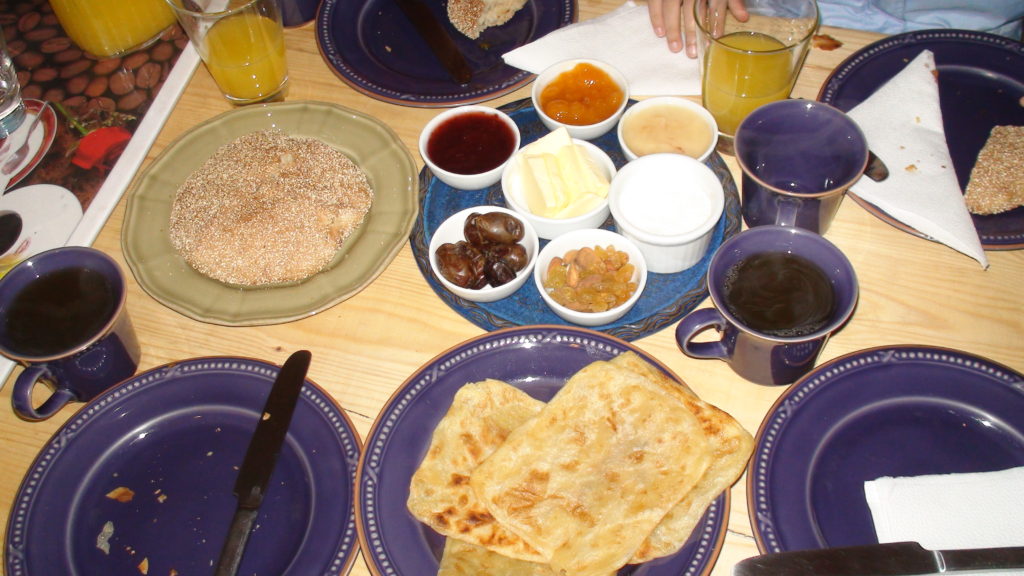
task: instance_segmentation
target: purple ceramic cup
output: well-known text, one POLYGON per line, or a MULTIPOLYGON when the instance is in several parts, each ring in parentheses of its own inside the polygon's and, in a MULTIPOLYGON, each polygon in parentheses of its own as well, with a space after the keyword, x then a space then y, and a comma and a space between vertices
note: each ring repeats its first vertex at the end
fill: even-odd
POLYGON ((861 177, 868 163, 868 145, 862 132, 855 122, 840 110, 821 102, 793 99, 769 103, 755 110, 738 127, 735 139, 735 156, 742 170, 742 217, 749 228, 772 224, 801 227, 823 235, 828 230, 847 189, 861 177))
MULTIPOLYGON (((126 295, 125 278, 118 264, 104 253, 88 247, 62 247, 36 254, 21 262, 0 279, 0 353, 22 364, 25 368, 15 381, 12 394, 12 406, 21 418, 34 421, 49 418, 70 401, 86 402, 136 372, 140 356, 140 349, 125 305, 126 295), (75 269, 85 269, 100 273, 103 286, 97 289, 95 284, 89 290, 107 290, 101 301, 111 303, 109 313, 94 318, 93 323, 97 328, 75 343, 64 348, 45 351, 35 343, 25 345, 14 331, 12 306, 30 285, 38 286, 39 278, 75 269), (50 396, 37 407, 33 404, 33 389, 42 382, 52 389, 50 396)), ((68 288, 60 292, 66 295, 68 288)))
POLYGON ((682 351, 693 358, 724 360, 739 375, 752 382, 767 385, 786 385, 794 382, 811 370, 829 337, 846 323, 854 311, 858 298, 858 283, 852 265, 838 248, 818 234, 800 228, 769 225, 746 230, 724 242, 712 257, 707 276, 710 296, 714 307, 695 310, 682 319, 676 329, 676 340, 682 351), (833 290, 835 305, 830 319, 818 329, 804 336, 788 337, 773 336, 751 329, 738 319, 725 304, 725 287, 729 273, 737 264, 753 255, 766 252, 786 252, 807 258, 824 272, 833 290), (721 335, 720 340, 709 342, 693 342, 694 336, 713 328, 721 335))
POLYGON ((320 2, 319 0, 276 0, 281 13, 283 26, 291 28, 301 26, 315 19, 320 2))

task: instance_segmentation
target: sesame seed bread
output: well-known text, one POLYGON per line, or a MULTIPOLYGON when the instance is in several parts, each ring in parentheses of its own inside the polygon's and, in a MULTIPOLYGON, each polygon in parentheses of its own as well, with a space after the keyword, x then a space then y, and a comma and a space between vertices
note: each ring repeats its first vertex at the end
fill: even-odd
POLYGON ((504 24, 510 20, 525 4, 525 0, 448 0, 447 8, 448 18, 455 28, 471 39, 477 39, 485 29, 504 24))

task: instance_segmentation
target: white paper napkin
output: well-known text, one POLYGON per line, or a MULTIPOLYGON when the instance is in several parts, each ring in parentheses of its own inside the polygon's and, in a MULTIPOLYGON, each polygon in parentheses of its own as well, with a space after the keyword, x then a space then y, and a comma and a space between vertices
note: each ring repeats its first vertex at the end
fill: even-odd
POLYGON ((631 94, 647 96, 658 95, 700 95, 700 73, 697 60, 687 57, 684 52, 674 53, 669 50, 665 39, 656 36, 650 23, 646 4, 638 5, 630 0, 616 10, 596 18, 573 24, 554 31, 535 41, 504 54, 504 61, 509 65, 537 74, 553 64, 566 59, 587 58, 605 61, 621 71, 628 80, 631 94))
POLYGON ((926 49, 871 96, 848 113, 864 132, 871 149, 888 167, 891 176, 879 183, 863 176, 851 189, 853 193, 918 231, 975 259, 985 268, 989 265, 972 220, 964 202, 945 138, 933 54, 926 49))
MULTIPOLYGON (((912 477, 885 477, 864 483, 865 495, 871 512, 879 542, 915 541, 932 550, 1012 546, 1024 546, 1024 466, 995 472, 931 475, 912 477)), ((998 571, 1000 575, 1024 575, 1024 571, 998 571)))

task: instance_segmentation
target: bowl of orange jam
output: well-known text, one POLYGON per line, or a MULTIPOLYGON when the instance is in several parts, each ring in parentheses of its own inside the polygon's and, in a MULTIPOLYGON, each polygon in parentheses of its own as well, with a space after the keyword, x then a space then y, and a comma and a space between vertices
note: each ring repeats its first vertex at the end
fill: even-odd
POLYGON ((564 126, 573 138, 588 140, 598 138, 613 129, 625 110, 629 97, 628 81, 621 72, 605 62, 589 59, 570 59, 553 64, 539 74, 534 83, 531 96, 534 107, 542 123, 551 131, 564 126))

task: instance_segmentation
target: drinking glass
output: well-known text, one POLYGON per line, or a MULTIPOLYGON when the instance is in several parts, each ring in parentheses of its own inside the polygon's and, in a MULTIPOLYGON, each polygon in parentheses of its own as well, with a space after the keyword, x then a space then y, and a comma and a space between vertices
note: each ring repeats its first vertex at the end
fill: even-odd
POLYGON ((50 0, 51 5, 63 29, 80 49, 100 59, 124 55, 143 48, 154 42, 164 31, 175 23, 174 13, 163 0, 132 0, 128 2, 121 0, 50 0))
POLYGON ((816 0, 748 0, 746 4, 750 17, 746 22, 739 21, 729 11, 724 15, 709 9, 707 0, 698 0, 694 6, 697 27, 698 53, 702 74, 702 103, 714 116, 720 132, 719 151, 732 154, 733 137, 739 124, 749 113, 763 104, 788 98, 796 80, 820 20, 816 0))
POLYGON ((288 80, 283 29, 280 11, 276 0, 167 0, 219 88, 230 102, 240 105, 276 99, 282 96, 288 80))
POLYGON ((5 138, 22 124, 26 114, 20 91, 20 86, 2 31, 0 31, 0 138, 5 138))

